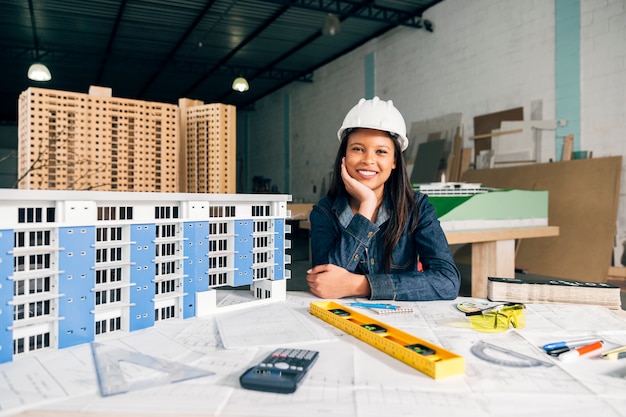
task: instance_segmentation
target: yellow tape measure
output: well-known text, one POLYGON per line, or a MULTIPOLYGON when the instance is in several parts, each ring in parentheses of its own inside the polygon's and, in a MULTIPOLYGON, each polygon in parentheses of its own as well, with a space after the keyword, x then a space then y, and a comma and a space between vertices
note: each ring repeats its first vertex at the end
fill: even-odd
POLYGON ((310 304, 310 313, 315 316, 382 351, 435 379, 464 373, 464 358, 452 352, 400 330, 332 301, 314 302, 310 304))

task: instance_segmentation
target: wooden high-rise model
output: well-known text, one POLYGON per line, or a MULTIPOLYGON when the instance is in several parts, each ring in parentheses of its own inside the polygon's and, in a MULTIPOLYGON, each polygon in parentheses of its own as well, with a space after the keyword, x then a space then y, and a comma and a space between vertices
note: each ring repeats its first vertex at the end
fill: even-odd
POLYGON ((113 97, 111 89, 91 86, 88 94, 31 87, 21 94, 19 100, 19 144, 18 189, 171 192, 235 193, 236 110, 234 106, 219 104, 206 105, 198 101, 181 99, 179 105, 113 97))
POLYGON ((236 190, 236 110, 234 106, 216 103, 212 104, 204 104, 200 101, 187 99, 179 99, 180 121, 181 168, 179 175, 181 188, 190 193, 217 193, 234 194, 236 190))

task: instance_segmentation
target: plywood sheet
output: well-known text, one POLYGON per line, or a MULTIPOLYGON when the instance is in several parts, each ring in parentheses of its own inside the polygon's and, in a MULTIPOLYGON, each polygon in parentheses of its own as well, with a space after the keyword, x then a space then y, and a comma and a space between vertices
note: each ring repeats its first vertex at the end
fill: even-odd
MULTIPOLYGON (((474 136, 480 135, 491 134, 493 130, 500 129, 501 121, 509 121, 524 120, 523 107, 518 107, 510 109, 478 116, 474 116, 474 136)), ((474 142, 474 159, 483 150, 491 150, 491 137, 476 139, 474 142)))
POLYGON ((460 176, 463 171, 463 150, 462 146, 463 142, 463 131, 460 126, 456 131, 453 143, 453 148, 451 153, 448 157, 448 164, 445 172, 447 181, 456 182, 460 181, 460 176))
POLYGON ((556 237, 521 240, 516 259, 516 267, 526 269, 533 274, 550 276, 589 282, 605 282, 610 264, 616 227, 622 160, 621 156, 613 157, 559 162, 502 168, 467 171, 461 179, 466 182, 477 182, 489 187, 506 189, 511 188, 526 190, 549 190, 549 225, 560 226, 560 235, 556 237))
POLYGON ((462 113, 451 113, 443 116, 411 123, 409 135, 409 148, 404 152, 407 168, 407 173, 410 178, 413 170, 418 149, 420 144, 434 140, 445 139, 445 144, 442 157, 443 162, 442 165, 446 165, 447 160, 452 150, 452 143, 456 133, 461 127, 462 113))
POLYGON ((410 178, 412 183, 419 184, 435 182, 439 180, 437 177, 439 170, 441 161, 443 154, 446 141, 444 138, 439 140, 433 140, 422 143, 418 146, 418 151, 413 170, 410 178))

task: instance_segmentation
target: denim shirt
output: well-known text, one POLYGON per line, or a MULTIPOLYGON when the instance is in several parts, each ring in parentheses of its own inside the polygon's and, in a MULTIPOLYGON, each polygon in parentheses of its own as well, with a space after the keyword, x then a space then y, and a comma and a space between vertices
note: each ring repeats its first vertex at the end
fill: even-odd
POLYGON ((374 223, 360 214, 353 214, 346 197, 342 195, 333 201, 329 197, 325 197, 314 205, 310 214, 312 266, 331 263, 340 266, 351 272, 366 275, 371 289, 370 299, 387 299, 403 301, 452 300, 458 296, 460 285, 460 274, 453 260, 447 240, 438 220, 434 208, 425 194, 415 192, 416 207, 411 216, 419 215, 417 227, 413 233, 408 233, 408 225, 393 251, 390 274, 384 273, 383 264, 383 234, 387 227, 390 214, 386 205, 381 205, 374 223), (423 267, 423 271, 418 271, 418 259, 423 267))

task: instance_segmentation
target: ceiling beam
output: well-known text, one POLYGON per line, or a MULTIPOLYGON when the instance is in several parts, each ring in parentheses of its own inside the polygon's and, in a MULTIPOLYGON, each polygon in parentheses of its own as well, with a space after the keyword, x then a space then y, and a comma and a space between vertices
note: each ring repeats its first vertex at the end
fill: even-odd
MULTIPOLYGON (((372 4, 368 2, 361 4, 352 2, 336 0, 262 0, 271 3, 287 5, 294 7, 300 7, 318 11, 328 12, 337 14, 340 21, 344 21, 349 17, 358 17, 362 15, 367 15, 371 16, 372 4)), ((321 27, 321 29, 273 61, 253 75, 246 78, 250 81, 258 77, 260 78, 266 71, 269 71, 280 62, 292 55, 323 35, 321 27)), ((357 47, 359 45, 353 45, 335 56, 328 60, 313 68, 308 69, 312 79, 314 70, 341 56, 357 47)), ((382 20, 388 24, 374 36, 378 36, 395 27, 399 24, 399 22, 382 20)), ((282 83, 266 93, 266 95, 283 87, 293 81, 298 81, 298 79, 290 79, 286 78, 282 83)), ((217 98, 217 101, 222 101, 233 92, 229 90, 217 98)), ((424 26, 428 31, 432 32, 432 25, 429 21, 425 21, 424 26)), ((421 16, 422 9, 415 14, 421 16)), ((376 9, 384 9, 377 6, 372 6, 376 9)), ((420 22, 420 25, 415 27, 423 27, 420 22)), ((380 21, 379 19, 370 19, 380 21)))
POLYGON ((433 24, 428 20, 422 19, 422 14, 424 10, 420 9, 413 12, 409 12, 391 8, 379 6, 372 1, 368 1, 361 4, 348 0, 261 0, 270 3, 279 4, 327 13, 332 13, 340 16, 364 19, 388 24, 396 26, 406 26, 421 29, 423 28, 430 32, 433 32, 433 24))
MULTIPOLYGON (((205 74, 209 73, 217 75, 240 75, 265 79, 312 82, 313 78, 312 72, 304 72, 298 71, 261 68, 256 68, 222 64, 218 68, 213 64, 186 61, 172 60, 169 64, 174 67, 177 71, 190 74, 205 74)), ((94 54, 58 52, 44 49, 39 51, 40 57, 45 59, 48 64, 56 64, 70 65, 76 68, 86 68, 85 62, 93 59, 94 54)), ((126 71, 129 65, 136 67, 144 67, 146 71, 154 69, 156 63, 135 57, 129 57, 115 62, 109 60, 107 64, 109 71, 126 71)), ((12 63, 20 63, 29 64, 36 51, 32 48, 22 48, 0 47, 0 55, 11 57, 12 63)))
POLYGON ((95 85, 99 85, 102 78, 105 67, 106 67, 108 58, 112 50, 114 42, 115 41, 121 20, 123 14, 128 0, 122 0, 118 10, 116 18, 114 22, 113 29, 109 38, 109 41, 104 55, 103 55, 101 64, 96 79, 95 85))
POLYGON ((167 57, 162 61, 160 67, 153 72, 151 77, 141 90, 138 97, 143 97, 143 96, 147 90, 161 73, 162 71, 174 57, 187 39, 204 18, 215 2, 215 0, 208 0, 204 8, 197 16, 169 53, 167 57))
POLYGON ((39 61, 40 58, 39 53, 39 41, 37 33, 37 27, 36 23, 35 18, 34 8, 32 0, 29 0, 28 2, 30 18, 31 22, 33 36, 34 52, 35 61, 39 61))
POLYGON ((209 78, 209 76, 216 72, 229 60, 246 45, 256 38, 258 36, 272 24, 290 8, 288 6, 284 6, 275 13, 262 24, 253 32, 249 35, 225 56, 209 71, 202 77, 201 77, 184 92, 183 96, 191 95, 193 91, 209 78))
POLYGON ((283 70, 271 68, 264 68, 262 69, 222 64, 218 67, 214 65, 183 62, 176 62, 176 69, 184 73, 187 69, 189 73, 206 73, 210 71, 212 75, 243 76, 249 80, 255 78, 278 80, 296 81, 309 82, 313 81, 313 72, 306 72, 287 70, 283 70))

